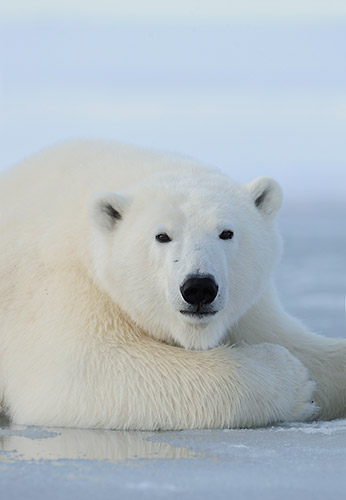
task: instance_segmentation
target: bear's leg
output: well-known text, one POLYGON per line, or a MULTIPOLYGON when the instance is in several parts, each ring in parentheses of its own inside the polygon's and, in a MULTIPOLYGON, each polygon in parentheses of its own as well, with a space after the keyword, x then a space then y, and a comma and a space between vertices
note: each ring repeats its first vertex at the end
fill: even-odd
MULTIPOLYGON (((41 363, 39 368, 26 365, 19 380, 19 372, 12 374, 6 392, 9 409, 15 423, 41 425, 153 430, 159 429, 210 428, 229 428, 262 426, 285 420, 303 420, 313 416, 314 408, 311 398, 314 386, 305 367, 284 348, 270 344, 235 348, 223 346, 207 351, 189 351, 161 343, 146 337, 123 344, 109 343, 95 341, 66 350, 60 365, 57 347, 55 351, 58 362, 56 373, 54 363, 41 363)), ((29 354, 26 358, 30 364, 32 358, 29 354)))
POLYGON ((267 342, 284 346, 306 366, 312 379, 316 382, 316 390, 314 394, 314 399, 319 409, 316 417, 323 419, 329 419, 346 417, 346 339, 329 338, 309 332, 300 322, 285 312, 274 291, 271 290, 247 313, 230 335, 231 341, 237 343, 243 341, 248 344, 267 342))

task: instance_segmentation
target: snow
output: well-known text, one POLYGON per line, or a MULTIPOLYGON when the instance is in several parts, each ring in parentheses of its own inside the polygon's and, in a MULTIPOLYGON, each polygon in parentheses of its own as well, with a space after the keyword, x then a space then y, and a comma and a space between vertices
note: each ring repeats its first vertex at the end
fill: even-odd
POLYGON ((116 498, 129 499, 138 494, 144 499, 159 498, 233 498, 288 499, 293 497, 323 499, 328 495, 334 498, 343 498, 346 485, 345 465, 346 453, 346 419, 333 422, 320 422, 308 424, 284 424, 265 429, 212 431, 204 430, 169 432, 134 432, 64 429, 25 429, 16 427, 0 430, 2 438, 2 450, 0 454, 0 488, 7 498, 106 498, 116 498))

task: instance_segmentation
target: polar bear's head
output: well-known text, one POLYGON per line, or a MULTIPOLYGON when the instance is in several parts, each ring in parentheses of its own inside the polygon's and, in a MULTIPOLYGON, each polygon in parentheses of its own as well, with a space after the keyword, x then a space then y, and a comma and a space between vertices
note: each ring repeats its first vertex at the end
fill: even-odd
POLYGON ((165 342, 193 349, 208 349, 219 344, 231 328, 261 296, 271 278, 272 269, 280 254, 280 243, 275 229, 274 218, 281 203, 281 191, 276 182, 268 178, 259 178, 246 185, 237 185, 221 174, 206 170, 155 176, 135 186, 125 193, 102 193, 94 197, 90 204, 93 264, 100 285, 121 308, 139 325, 152 336, 165 342))

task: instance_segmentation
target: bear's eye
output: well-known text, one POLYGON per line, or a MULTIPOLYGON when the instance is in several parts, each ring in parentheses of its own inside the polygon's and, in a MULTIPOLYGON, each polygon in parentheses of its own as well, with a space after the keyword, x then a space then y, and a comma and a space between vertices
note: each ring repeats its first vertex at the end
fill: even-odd
POLYGON ((161 243, 167 243, 173 240, 165 233, 161 233, 155 236, 156 240, 161 243))
POLYGON ((229 230, 224 230, 219 236, 220 239, 225 240, 232 239, 234 235, 233 231, 229 230))

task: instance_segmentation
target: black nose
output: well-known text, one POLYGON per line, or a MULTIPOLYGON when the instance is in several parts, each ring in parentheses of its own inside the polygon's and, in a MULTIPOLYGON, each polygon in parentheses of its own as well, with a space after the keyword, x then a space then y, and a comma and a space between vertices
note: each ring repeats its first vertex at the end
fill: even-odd
POLYGON ((213 302, 216 296, 219 288, 212 277, 205 277, 193 276, 187 279, 180 289, 182 296, 186 302, 192 305, 196 305, 209 304, 213 302))

